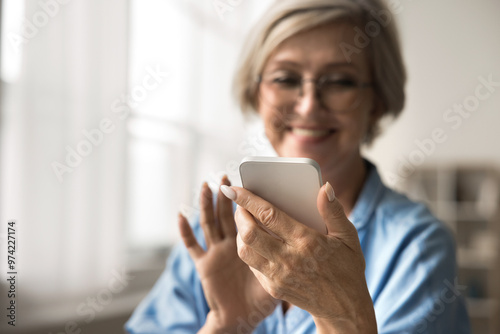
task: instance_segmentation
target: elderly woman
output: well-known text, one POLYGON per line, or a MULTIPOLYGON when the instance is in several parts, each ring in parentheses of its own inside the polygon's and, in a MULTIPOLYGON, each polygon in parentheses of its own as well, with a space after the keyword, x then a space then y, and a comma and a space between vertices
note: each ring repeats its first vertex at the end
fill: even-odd
POLYGON ((166 270, 149 295, 139 306, 127 324, 130 333, 390 333, 469 333, 469 323, 462 296, 463 287, 457 284, 454 242, 450 233, 423 205, 414 203, 383 185, 374 165, 362 158, 360 148, 377 137, 379 120, 386 115, 397 116, 403 108, 405 75, 395 28, 389 10, 378 0, 281 0, 276 2, 258 24, 247 44, 236 79, 236 90, 242 108, 255 110, 264 122, 267 136, 279 156, 312 158, 320 164, 324 184, 317 197, 317 205, 328 231, 323 234, 307 227, 243 188, 232 187, 224 177, 214 209, 211 190, 204 184, 202 190, 200 220, 191 227, 183 216, 178 217, 183 242, 171 254, 166 270), (260 226, 259 222, 281 239, 275 238, 260 226), (239 205, 233 216, 232 200, 239 205))

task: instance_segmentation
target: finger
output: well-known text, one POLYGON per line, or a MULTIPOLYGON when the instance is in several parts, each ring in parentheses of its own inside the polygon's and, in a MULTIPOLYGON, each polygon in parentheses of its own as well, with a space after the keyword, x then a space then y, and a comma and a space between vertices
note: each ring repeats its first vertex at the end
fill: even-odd
POLYGON ((278 303, 279 303, 279 299, 277 299, 269 293, 269 287, 271 286, 272 282, 272 281, 261 272, 252 267, 249 267, 253 274, 259 282, 263 289, 273 298, 273 302, 278 303))
MULTIPOLYGON (((217 197, 217 206, 216 210, 217 214, 217 219, 219 223, 222 233, 223 237, 234 237, 236 234, 236 228, 233 214, 233 210, 232 201, 223 194, 220 190, 217 197)), ((221 185, 231 186, 231 184, 226 175, 224 175, 221 181, 221 185)))
POLYGON ((195 260, 202 256, 204 253, 204 251, 197 241, 189 224, 187 220, 183 215, 179 213, 178 218, 178 223, 180 232, 183 242, 187 249, 192 259, 195 260))
POLYGON ((275 262, 283 251, 286 245, 283 241, 279 240, 272 236, 261 227, 257 223, 252 215, 245 209, 239 206, 235 214, 235 220, 238 227, 238 234, 242 242, 254 250, 265 258, 275 262))
POLYGON ((270 230, 287 243, 293 243, 295 240, 308 233, 309 228, 293 219, 285 213, 260 197, 245 189, 240 187, 228 187, 220 186, 226 196, 233 200, 240 206, 246 209, 269 230, 270 230))
POLYGON ((206 182, 203 182, 202 189, 200 199, 201 212, 200 213, 200 224, 204 232, 205 237, 207 246, 208 249, 212 243, 220 241, 221 237, 219 232, 216 226, 214 216, 214 211, 212 199, 213 196, 211 191, 206 182))
POLYGON ((337 199, 333 190, 333 189, 328 181, 319 191, 317 199, 317 207, 328 229, 328 234, 340 236, 349 235, 354 233, 357 238, 357 232, 353 224, 348 219, 341 204, 337 199))
POLYGON ((287 296, 285 296, 284 289, 279 287, 271 278, 267 276, 263 273, 254 268, 250 267, 250 269, 259 282, 262 287, 273 299, 274 303, 278 304, 280 300, 285 300, 287 296))
POLYGON ((261 272, 266 272, 269 265, 269 261, 243 242, 239 233, 238 232, 236 239, 238 255, 242 261, 246 263, 249 266, 261 272))

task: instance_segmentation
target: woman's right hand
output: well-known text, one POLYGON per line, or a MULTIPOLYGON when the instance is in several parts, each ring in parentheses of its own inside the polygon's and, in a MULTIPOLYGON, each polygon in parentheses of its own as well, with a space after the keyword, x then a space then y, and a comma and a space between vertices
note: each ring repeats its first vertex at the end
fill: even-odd
MULTIPOLYGON (((241 331, 251 331, 266 317, 272 313, 278 302, 264 290, 248 266, 237 255, 236 236, 237 232, 232 207, 232 201, 227 198, 220 191, 217 197, 217 204, 214 211, 212 199, 212 192, 205 182, 202 187, 200 198, 200 223, 203 230, 207 246, 206 252, 198 243, 186 218, 179 214, 179 222, 180 234, 200 277, 202 287, 210 309, 207 320, 200 333, 231 333, 241 331)), ((225 175, 220 183, 230 186, 229 181, 225 175)))

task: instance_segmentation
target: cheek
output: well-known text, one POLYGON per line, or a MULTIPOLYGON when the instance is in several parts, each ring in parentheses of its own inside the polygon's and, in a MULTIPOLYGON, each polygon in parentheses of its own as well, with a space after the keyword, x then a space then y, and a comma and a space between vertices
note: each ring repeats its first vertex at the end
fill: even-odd
POLYGON ((271 141, 278 138, 282 137, 286 129, 286 125, 287 123, 285 117, 274 111, 264 107, 260 107, 259 114, 264 124, 266 134, 271 141))
POLYGON ((370 121, 369 116, 367 111, 360 111, 354 115, 346 115, 343 123, 344 125, 344 135, 349 142, 361 143, 363 142, 368 132, 370 121))
POLYGON ((266 125, 265 132, 266 135, 273 147, 276 149, 284 142, 284 140, 286 129, 283 122, 281 122, 275 118, 268 121, 270 122, 266 125))

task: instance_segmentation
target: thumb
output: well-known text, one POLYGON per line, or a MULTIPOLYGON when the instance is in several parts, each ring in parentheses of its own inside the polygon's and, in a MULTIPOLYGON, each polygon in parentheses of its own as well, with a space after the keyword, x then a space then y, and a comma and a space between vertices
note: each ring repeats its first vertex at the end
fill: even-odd
POLYGON ((343 235, 352 233, 355 229, 352 223, 348 219, 345 214, 343 207, 336 197, 333 189, 329 182, 326 182, 321 188, 317 197, 317 207, 327 227, 328 233, 329 234, 343 235))

